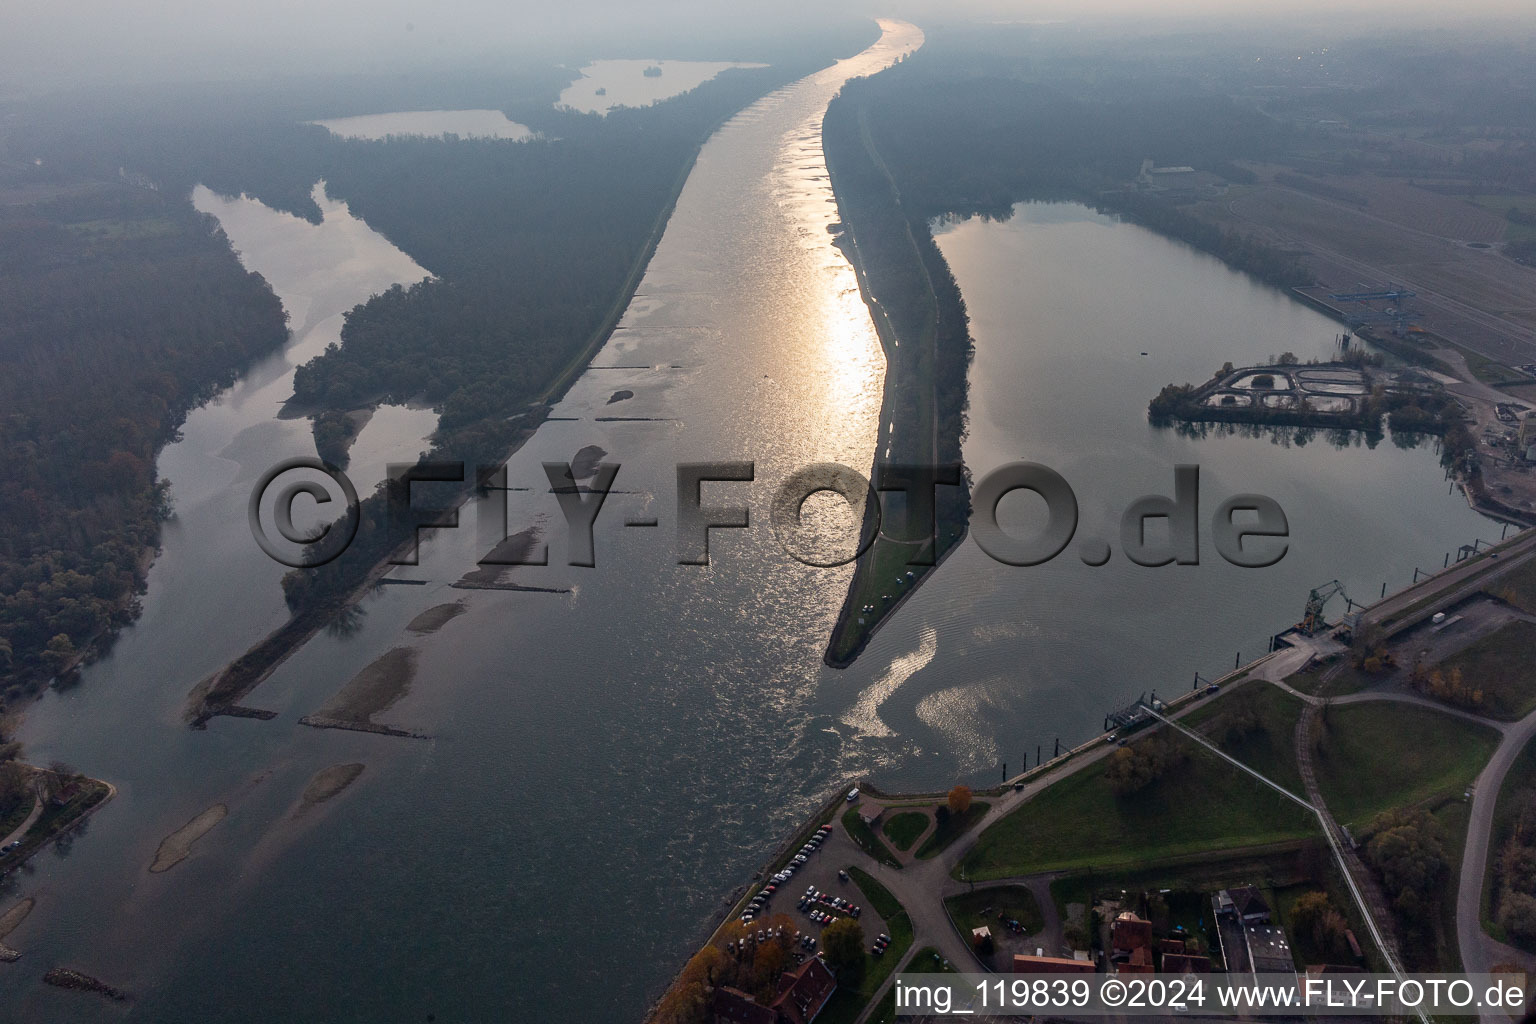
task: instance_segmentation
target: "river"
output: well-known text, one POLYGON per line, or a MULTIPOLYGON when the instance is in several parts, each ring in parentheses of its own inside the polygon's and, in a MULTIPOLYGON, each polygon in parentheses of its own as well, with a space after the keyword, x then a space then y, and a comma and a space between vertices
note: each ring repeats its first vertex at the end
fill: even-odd
MULTIPOLYGON (((1013 457, 1051 463, 1077 488, 1086 531, 1101 531, 1133 496, 1170 489, 1174 462, 1200 462, 1209 506, 1236 490, 1270 493, 1291 515, 1293 552, 1274 570, 1237 570, 1211 559, 1194 568, 1087 567, 1070 556, 1028 571, 993 565, 968 541, 842 673, 820 662, 850 571, 807 568, 783 554, 766 522, 773 487, 794 468, 824 460, 867 468, 874 452, 884 361, 852 272, 827 229, 837 218, 818 135, 825 106, 848 76, 875 72, 923 41, 914 26, 889 21, 872 49, 765 97, 728 122, 704 147, 621 327, 508 468, 510 523, 543 525, 552 565, 515 570, 516 583, 562 592, 455 590, 482 554, 479 502, 423 544, 420 564, 391 573, 427 585, 382 587, 361 603, 356 621, 305 645, 245 702, 277 713, 272 721, 220 718, 193 732, 179 718, 190 686, 281 621, 280 567, 262 563, 244 523, 249 480, 281 456, 306 453, 307 424, 275 418, 292 370, 364 294, 426 273, 381 240, 357 246, 354 259, 314 259, 316 239, 250 201, 200 195, 253 269, 263 270, 293 316, 296 343, 191 419, 160 463, 179 500, 139 623, 73 688, 33 707, 23 736, 33 759, 63 758, 118 785, 121 792, 58 857, 45 854, 0 902, 35 895, 38 909, 7 941, 27 957, 0 970, 0 997, 20 1021, 119 1019, 124 1010, 37 984, 41 965, 70 965, 135 993, 128 1016, 145 1020, 636 1020, 719 910, 789 827, 841 779, 868 772, 889 788, 986 781, 1036 743, 1086 738, 1108 704, 1217 671, 1298 616, 1307 588, 1337 576, 1359 597, 1490 528, 1447 491, 1430 450, 1287 448, 1244 438, 1192 442, 1145 424, 1145 401, 1168 380, 1202 379, 1217 365, 1284 349, 1321 354, 1335 331, 1325 319, 1181 246, 1074 206, 1024 206, 1009 222, 952 224, 939 237, 969 303, 977 345, 967 459, 978 473, 1013 457), (417 652, 414 685, 382 720, 431 735, 421 740, 305 728, 297 724, 365 665, 402 644, 417 652), (677 565, 673 508, 677 462, 755 459, 755 482, 706 485, 705 504, 751 504, 751 529, 714 531, 709 567, 677 565), (593 444, 622 466, 596 529, 597 568, 572 568, 539 462, 570 459, 593 444), (215 802, 230 812, 174 871, 147 873, 159 841, 215 802), (316 770, 341 761, 367 765, 361 779, 328 805, 294 818, 297 797, 316 770), (461 601, 464 613, 426 636, 403 628, 423 609, 461 601), (328 266, 357 276, 317 289, 315 273, 328 266), (657 529, 622 525, 654 514, 657 529)), ((394 442, 408 459, 429 422, 401 416, 394 442)), ((336 208, 335 229, 368 230, 336 208)))

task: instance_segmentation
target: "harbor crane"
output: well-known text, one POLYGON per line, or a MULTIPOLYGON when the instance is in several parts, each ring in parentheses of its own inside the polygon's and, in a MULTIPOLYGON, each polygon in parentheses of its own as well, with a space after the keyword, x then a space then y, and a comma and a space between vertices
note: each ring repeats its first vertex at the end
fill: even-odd
POLYGON ((1335 596, 1342 596, 1352 605, 1339 580, 1335 579, 1313 589, 1309 593, 1303 618, 1296 628, 1305 635, 1314 636, 1328 628, 1324 616, 1324 610, 1329 600, 1335 596))

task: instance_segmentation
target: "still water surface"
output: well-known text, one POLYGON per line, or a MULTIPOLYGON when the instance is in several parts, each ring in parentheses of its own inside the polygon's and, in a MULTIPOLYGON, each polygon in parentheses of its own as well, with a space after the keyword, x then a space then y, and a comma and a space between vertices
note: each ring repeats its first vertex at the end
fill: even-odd
POLYGON ((579 72, 581 77, 565 88, 556 101, 556 107, 569 107, 579 112, 604 114, 617 107, 644 107, 695 88, 729 69, 762 67, 766 65, 743 62, 714 61, 613 59, 596 61, 582 67, 579 72), (661 75, 645 75, 646 69, 660 69, 661 75))
POLYGON ((512 121, 500 110, 458 110, 403 111, 319 120, 311 122, 325 127, 335 135, 345 138, 379 140, 395 136, 438 137, 451 134, 464 138, 486 138, 520 140, 531 138, 534 133, 524 125, 512 121))
MULTIPOLYGON (((794 468, 820 460, 867 468, 874 453, 884 361, 850 268, 826 229, 838 219, 820 146, 820 117, 843 80, 877 70, 922 43, 915 27, 890 22, 876 47, 754 103, 706 145, 621 327, 547 422, 509 464, 511 526, 543 525, 553 565, 515 571, 515 580, 564 594, 454 589, 482 554, 474 506, 395 575, 429 583, 379 589, 348 628, 307 643, 247 703, 278 712, 273 722, 220 719, 193 733, 178 718, 188 688, 282 619, 277 567, 258 563, 244 524, 245 478, 307 440, 307 424, 274 419, 295 351, 187 422, 198 459, 169 448, 160 466, 178 490, 214 505, 202 547, 170 528, 140 624, 70 693, 49 696, 28 717, 31 756, 68 759, 123 789, 63 857, 44 856, 12 895, 36 895, 39 908, 10 940, 34 966, 65 962, 135 992, 132 1017, 159 1021, 508 1019, 635 1021, 707 926, 723 894, 746 879, 786 829, 841 779, 867 772, 892 789, 990 780, 1038 743, 1086 738, 1110 704, 1220 670, 1298 616, 1307 588, 1336 576, 1362 597, 1491 528, 1446 491, 1433 451, 1185 438, 1146 425, 1145 402, 1162 384, 1284 349, 1323 355, 1336 329, 1328 321, 1186 248, 1072 205, 1024 206, 1007 222, 947 225, 939 238, 968 302, 977 347, 966 458, 978 474, 1016 457, 1052 464, 1077 488, 1084 531, 1114 538, 1118 510, 1140 494, 1170 489, 1174 462, 1200 462, 1206 509, 1236 490, 1270 493, 1291 514, 1293 552, 1274 570, 1237 570, 1207 556, 1200 567, 1086 566, 1068 554, 1036 570, 993 565, 968 540, 843 673, 820 663, 849 573, 799 566, 780 551, 765 523, 773 487, 794 468), (297 726, 360 668, 399 644, 416 648, 419 669, 409 694, 382 717, 434 737, 415 741, 297 726), (672 537, 676 462, 753 458, 755 483, 707 485, 705 503, 752 505, 753 529, 715 532, 710 567, 677 566, 672 537), (598 444, 623 468, 597 527, 597 569, 567 568, 558 511, 538 465, 598 444), (159 840, 215 801, 231 812, 173 872, 146 874, 159 840), (323 810, 293 819, 296 797, 316 769, 347 760, 368 765, 359 783, 323 810), (466 611, 431 636, 403 630, 420 610, 460 600, 466 611), (247 417, 218 431, 203 422, 258 385, 271 389, 247 417), (245 436, 246 464, 219 457, 245 436), (621 525, 652 514, 656 530, 621 525)), ((316 250, 279 216, 201 194, 252 268, 268 274, 303 337, 362 295, 425 271, 381 246, 355 252, 356 279, 323 299, 312 291, 316 250)), ((117 1019, 121 1011, 39 986, 33 969, 0 969, 0 996, 20 1020, 117 1019)), ((405 457, 419 450, 421 423, 409 422, 398 439, 405 457)))

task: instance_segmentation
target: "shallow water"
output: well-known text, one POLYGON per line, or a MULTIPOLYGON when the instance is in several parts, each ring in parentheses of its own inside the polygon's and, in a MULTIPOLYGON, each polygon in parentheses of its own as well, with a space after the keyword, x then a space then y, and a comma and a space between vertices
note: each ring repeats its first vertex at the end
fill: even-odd
POLYGON ((581 77, 564 89, 555 103, 557 107, 569 107, 579 112, 604 114, 617 107, 643 107, 691 90, 729 69, 763 67, 762 64, 725 61, 655 60, 614 59, 595 61, 580 68, 581 77), (661 68, 660 76, 646 76, 644 72, 650 68, 661 68))
POLYGON ((395 112, 319 120, 311 122, 325 127, 335 135, 354 139, 381 140, 393 136, 438 137, 451 134, 466 138, 484 138, 524 140, 534 135, 530 128, 509 120, 501 110, 443 110, 395 112))

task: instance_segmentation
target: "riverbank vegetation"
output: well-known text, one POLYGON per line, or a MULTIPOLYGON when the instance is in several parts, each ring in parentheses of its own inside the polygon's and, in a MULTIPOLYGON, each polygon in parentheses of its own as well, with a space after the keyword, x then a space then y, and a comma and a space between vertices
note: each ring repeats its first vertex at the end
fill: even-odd
POLYGON ((173 495, 155 473, 156 453, 173 437, 187 412, 232 382, 254 359, 279 349, 287 337, 285 313, 264 280, 244 270, 214 221, 194 211, 185 197, 111 183, 84 185, 45 201, 0 206, 0 449, 0 692, 7 702, 18 702, 76 664, 90 646, 133 619, 161 522, 173 511, 173 495))
MULTIPOLYGON (((1181 430, 1195 424, 1227 423, 1286 428, 1362 431, 1373 445, 1384 437, 1383 423, 1404 443, 1414 443, 1416 436, 1430 435, 1441 440, 1442 460, 1449 464, 1472 443, 1465 415, 1455 397, 1438 387, 1394 387, 1377 379, 1369 391, 1345 409, 1333 410, 1294 404, 1279 406, 1264 403, 1256 396, 1275 385, 1275 377, 1287 365, 1330 366, 1313 360, 1306 364, 1292 362, 1274 366, 1257 366, 1235 370, 1229 362, 1204 384, 1167 384, 1148 404, 1148 421, 1157 426, 1179 425, 1181 430), (1234 373, 1253 374, 1255 397, 1247 404, 1209 400, 1234 373)), ((1342 361, 1350 365, 1379 365, 1380 359, 1356 347, 1353 358, 1342 361)))
POLYGON ((1528 951, 1536 951, 1536 742, 1528 742, 1510 767, 1497 797, 1489 841, 1489 856, 1483 897, 1484 923, 1494 937, 1528 951))
POLYGON ((829 107, 823 123, 823 144, 838 203, 844 242, 887 358, 880 435, 871 478, 877 488, 912 474, 912 467, 952 467, 953 473, 935 472, 932 523, 907 513, 912 504, 884 490, 880 509, 868 509, 866 520, 884 511, 878 535, 859 559, 825 655, 832 667, 846 667, 857 657, 881 622, 965 536, 970 510, 968 478, 963 474, 961 447, 967 403, 967 377, 972 349, 963 297, 932 236, 925 211, 908 204, 869 128, 869 113, 854 82, 829 107))
POLYGON ((953 48, 983 45, 974 40, 932 43, 895 68, 848 86, 844 96, 866 109, 870 133, 901 192, 903 205, 916 217, 979 216, 1007 219, 1014 203, 1029 200, 1073 200, 1118 213, 1212 255, 1278 288, 1311 282, 1297 255, 1199 219, 1164 199, 1129 188, 1144 160, 1205 168, 1231 181, 1249 174, 1233 161, 1268 159, 1282 152, 1288 137, 1284 125, 1228 98, 1188 89, 1143 89, 1131 77, 1089 87, 1062 79, 1047 85, 1025 60, 1014 61, 953 48))

